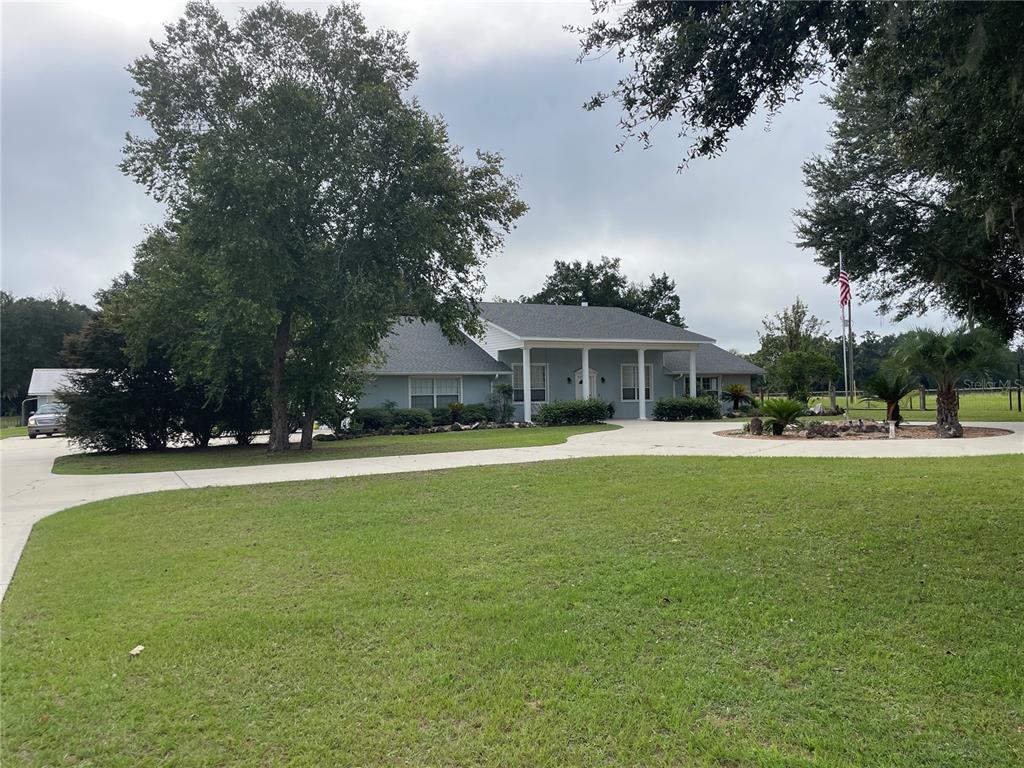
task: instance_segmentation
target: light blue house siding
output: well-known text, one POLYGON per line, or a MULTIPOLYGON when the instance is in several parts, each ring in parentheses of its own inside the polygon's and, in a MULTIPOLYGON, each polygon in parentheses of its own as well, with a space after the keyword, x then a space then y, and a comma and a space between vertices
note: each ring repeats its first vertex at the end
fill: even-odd
MULTIPOLYGON (((410 376, 378 374, 370 380, 360 400, 360 407, 381 407, 391 402, 402 408, 410 408, 410 376)), ((456 378, 460 380, 461 402, 468 404, 486 403, 492 391, 492 384, 499 379, 493 374, 482 375, 474 374, 455 375, 451 374, 436 374, 440 378, 456 378)), ((418 377, 432 378, 431 374, 417 374, 418 377)), ((510 376, 505 374, 504 379, 509 382, 510 376)))
MULTIPOLYGON (((590 367, 596 374, 596 390, 591 393, 594 397, 614 404, 614 418, 635 419, 640 414, 638 401, 622 401, 622 364, 637 364, 637 353, 633 350, 590 349, 590 367)), ((579 349, 532 348, 531 361, 533 365, 544 364, 548 365, 548 384, 547 401, 576 399, 575 372, 581 369, 581 354, 579 349)), ((673 377, 664 371, 661 351, 652 350, 645 352, 645 363, 651 367, 651 396, 646 405, 647 418, 652 417, 654 402, 661 398, 673 396, 673 377)), ((498 355, 500 361, 510 366, 521 365, 523 359, 522 350, 501 350, 498 355)), ((522 403, 517 403, 515 418, 520 421, 523 417, 522 403)))

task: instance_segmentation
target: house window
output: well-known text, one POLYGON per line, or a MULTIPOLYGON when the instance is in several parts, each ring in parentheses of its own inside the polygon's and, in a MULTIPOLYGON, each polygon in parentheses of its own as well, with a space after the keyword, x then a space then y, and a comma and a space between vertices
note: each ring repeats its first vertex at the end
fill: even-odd
MULTIPOLYGON (((531 403, 547 402, 548 376, 548 364, 531 364, 531 403)), ((523 377, 523 364, 513 364, 513 402, 524 402, 523 377)))
POLYGON ((410 377, 410 407, 428 409, 445 406, 449 403, 460 401, 461 378, 455 377, 410 377))
MULTIPOLYGON (((639 385, 638 378, 638 364, 622 364, 621 369, 621 401, 637 401, 639 385)), ((645 379, 644 398, 647 402, 652 399, 653 365, 645 364, 645 379)))
MULTIPOLYGON (((718 393, 719 381, 718 377, 710 376, 712 377, 697 377, 697 394, 718 393)), ((681 396, 688 396, 689 392, 689 376, 684 376, 680 379, 681 391, 681 396)))

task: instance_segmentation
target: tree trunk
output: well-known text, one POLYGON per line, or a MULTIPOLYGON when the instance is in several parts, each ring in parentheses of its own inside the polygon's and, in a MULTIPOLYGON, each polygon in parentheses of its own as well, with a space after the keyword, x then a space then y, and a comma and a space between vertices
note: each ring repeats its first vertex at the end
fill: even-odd
POLYGON ((936 431, 939 437, 948 438, 958 438, 963 437, 963 429, 958 419, 958 401, 956 389, 952 387, 939 387, 936 396, 936 431))
POLYGON ((309 403, 303 415, 299 450, 313 450, 313 441, 314 411, 312 405, 309 403))
POLYGON ((271 377, 271 427, 268 446, 268 452, 281 452, 289 449, 289 438, 287 404, 284 379, 286 357, 290 343, 291 311, 285 311, 277 327, 274 344, 271 377))

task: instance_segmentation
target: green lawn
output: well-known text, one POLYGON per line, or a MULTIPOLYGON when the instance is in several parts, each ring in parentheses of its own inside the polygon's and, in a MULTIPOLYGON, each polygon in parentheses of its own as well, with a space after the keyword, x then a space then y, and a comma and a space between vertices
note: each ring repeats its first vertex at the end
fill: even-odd
MULTIPOLYGON (((1010 403, 1006 393, 990 392, 971 392, 960 392, 960 403, 959 418, 964 421, 1024 421, 1024 412, 1016 411, 1016 392, 1013 398, 1013 411, 1009 409, 1010 403)), ((916 410, 919 406, 919 395, 916 393, 903 399, 901 406, 902 415, 905 420, 916 421, 935 421, 935 396, 933 392, 926 395, 926 411, 916 410)), ((853 418, 868 418, 885 420, 885 405, 877 401, 867 404, 858 402, 862 407, 851 408, 853 418)), ((812 405, 816 402, 820 402, 827 407, 829 403, 827 398, 817 398, 810 401, 812 405)), ((838 396, 837 401, 840 407, 844 407, 845 399, 838 396)))
POLYGON ((206 448, 177 448, 151 452, 74 454, 56 458, 52 472, 59 474, 96 474, 131 473, 214 468, 328 460, 549 445, 562 443, 571 435, 620 428, 614 425, 601 425, 481 430, 413 435, 368 437, 334 442, 317 442, 311 452, 294 450, 281 454, 268 454, 265 445, 241 446, 229 445, 206 448))
POLYGON ((0 427, 0 440, 10 437, 23 436, 27 436, 27 428, 22 426, 6 426, 4 427, 0 427))
POLYGON ((205 489, 123 498, 69 510, 37 523, 2 610, 2 765, 191 766, 559 766, 1020 766, 1024 761, 1024 538, 1019 455, 989 458, 883 460, 678 458, 609 458, 244 488, 205 489), (134 661, 127 652, 139 643, 146 648, 134 661))

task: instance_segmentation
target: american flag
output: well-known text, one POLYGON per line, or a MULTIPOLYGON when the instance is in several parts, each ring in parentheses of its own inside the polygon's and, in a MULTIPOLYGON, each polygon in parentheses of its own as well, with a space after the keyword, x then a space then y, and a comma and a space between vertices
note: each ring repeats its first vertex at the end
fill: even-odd
POLYGON ((845 306, 851 302, 851 292, 849 276, 845 269, 840 268, 839 275, 840 298, 839 301, 840 306, 845 306))

